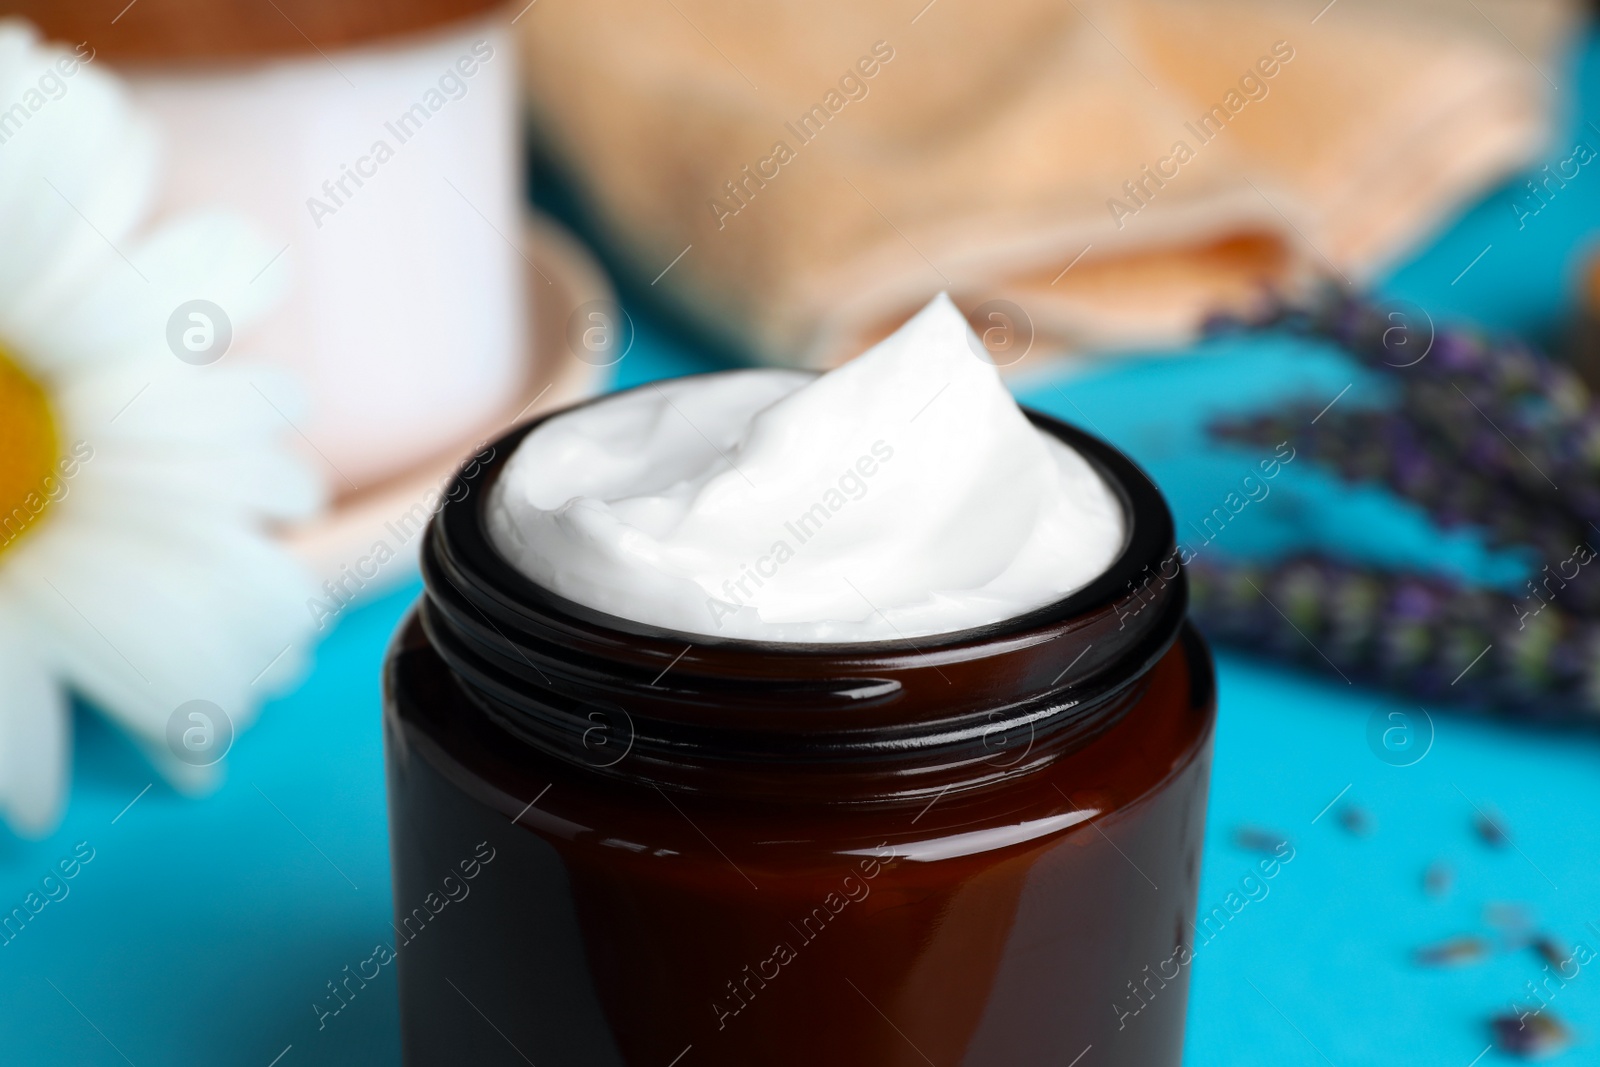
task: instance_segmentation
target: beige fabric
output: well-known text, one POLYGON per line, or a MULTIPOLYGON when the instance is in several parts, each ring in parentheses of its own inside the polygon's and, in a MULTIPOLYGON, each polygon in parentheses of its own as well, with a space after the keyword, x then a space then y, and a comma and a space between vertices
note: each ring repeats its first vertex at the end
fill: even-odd
POLYGON ((1320 273, 1360 283, 1545 145, 1556 79, 1577 17, 1572 0, 1229 0, 913 0, 822 0, 753 4, 729 0, 542 0, 522 15, 526 82, 536 133, 581 187, 610 242, 646 283, 664 270, 654 289, 719 336, 766 361, 821 366, 849 357, 943 287, 967 309, 992 297, 1014 300, 1034 322, 1039 350, 1169 343, 1188 335, 1208 309, 1320 273))

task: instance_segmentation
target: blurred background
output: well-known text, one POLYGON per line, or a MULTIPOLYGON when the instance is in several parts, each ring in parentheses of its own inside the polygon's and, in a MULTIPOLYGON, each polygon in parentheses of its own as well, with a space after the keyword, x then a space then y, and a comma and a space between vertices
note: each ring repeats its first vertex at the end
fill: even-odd
POLYGON ((1199 620, 1217 648, 1221 707, 1200 910, 1235 900, 1263 842, 1292 841, 1296 859, 1196 957, 1186 1060, 1195 1064, 1592 1062, 1600 1045, 1600 822, 1600 406, 1600 42, 1586 8, 1569 0, 1020 0, 982 7, 951 0, 751 6, 716 0, 416 0, 380 7, 350 0, 0 1, 0 451, 0 917, 0 1017, 8 1063, 398 1063, 392 973, 324 1020, 313 1005, 391 929, 378 672, 388 639, 418 592, 416 541, 456 468, 511 423, 614 387, 756 362, 825 369, 853 356, 943 289, 964 309, 1022 402, 1107 437, 1153 474, 1174 506, 1199 620))

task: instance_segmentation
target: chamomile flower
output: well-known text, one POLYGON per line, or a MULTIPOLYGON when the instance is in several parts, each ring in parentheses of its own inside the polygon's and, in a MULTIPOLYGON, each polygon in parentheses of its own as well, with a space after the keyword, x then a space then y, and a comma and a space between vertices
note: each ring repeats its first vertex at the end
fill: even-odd
POLYGON ((207 360, 276 300, 267 278, 251 281, 275 251, 230 215, 210 214, 146 223, 157 177, 157 140, 116 79, 93 62, 92 50, 44 46, 26 23, 0 19, 0 814, 19 832, 44 833, 58 820, 70 761, 70 695, 79 694, 131 733, 176 782, 194 784, 207 775, 168 749, 168 722, 186 701, 208 700, 241 727, 271 686, 294 673, 310 624, 303 606, 313 584, 301 566, 271 539, 266 524, 307 515, 320 505, 319 481, 283 446, 290 412, 266 372, 207 360))

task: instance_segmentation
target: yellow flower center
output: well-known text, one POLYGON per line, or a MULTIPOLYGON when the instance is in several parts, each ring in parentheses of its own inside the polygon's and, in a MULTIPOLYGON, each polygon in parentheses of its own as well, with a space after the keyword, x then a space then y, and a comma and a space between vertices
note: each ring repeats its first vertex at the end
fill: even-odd
POLYGON ((59 493, 55 464, 60 452, 56 426, 45 389, 16 363, 4 346, 0 344, 0 553, 11 547, 42 516, 53 495, 59 493))

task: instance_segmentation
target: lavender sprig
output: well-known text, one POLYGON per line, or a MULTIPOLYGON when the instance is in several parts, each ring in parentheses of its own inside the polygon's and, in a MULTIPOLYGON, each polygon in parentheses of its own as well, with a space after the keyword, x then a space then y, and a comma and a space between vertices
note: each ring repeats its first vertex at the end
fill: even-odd
POLYGON ((1292 439, 1300 455, 1327 467, 1346 481, 1380 483, 1424 507, 1441 526, 1452 527, 1467 523, 1481 524, 1496 544, 1523 544, 1539 531, 1536 524, 1524 518, 1526 498, 1502 486, 1476 479, 1462 479, 1451 464, 1440 464, 1436 444, 1425 437, 1413 423, 1394 412, 1347 409, 1323 413, 1317 425, 1309 424, 1318 411, 1312 404, 1293 404, 1282 410, 1216 421, 1209 431, 1220 440, 1258 446, 1292 439))
POLYGON ((1384 304, 1331 287, 1306 305, 1271 299, 1248 318, 1215 317, 1206 324, 1208 334, 1273 329, 1328 340, 1373 370, 1404 375, 1406 380, 1430 379, 1439 383, 1469 385, 1491 399, 1497 411, 1509 415, 1518 407, 1538 408, 1546 418, 1569 429, 1600 420, 1587 385, 1570 367, 1547 359, 1513 337, 1494 338, 1468 329, 1440 330, 1423 309, 1384 304))
POLYGON ((1577 373, 1517 343, 1462 330, 1438 330, 1422 310, 1392 309, 1330 291, 1308 307, 1274 303, 1246 322, 1214 322, 1213 330, 1274 328, 1326 340, 1396 381, 1398 397, 1392 409, 1312 410, 1311 404, 1218 422, 1211 431, 1223 439, 1269 444, 1285 440, 1346 479, 1379 482, 1423 507, 1443 526, 1475 524, 1495 546, 1526 546, 1547 562, 1520 596, 1471 587, 1435 576, 1389 571, 1314 555, 1258 566, 1205 557, 1189 567, 1197 616, 1212 635, 1434 700, 1507 706, 1529 717, 1600 718, 1600 589, 1568 568, 1595 558, 1589 534, 1600 539, 1600 411, 1577 373))
MULTIPOLYGON (((1481 526, 1492 545, 1507 547, 1528 546, 1542 559, 1563 559, 1580 543, 1600 535, 1550 502, 1494 480, 1468 476, 1448 448, 1398 411, 1350 408, 1319 413, 1314 404, 1294 404, 1277 411, 1217 420, 1209 428, 1212 435, 1224 441, 1268 447, 1292 439, 1300 454, 1331 469, 1345 481, 1380 483, 1425 509, 1440 527, 1481 526)), ((1594 601, 1600 607, 1599 586, 1594 601)))
POLYGON ((1459 460, 1478 475, 1513 486, 1528 496, 1561 507, 1585 523, 1600 522, 1600 418, 1561 420, 1546 418, 1533 411, 1515 408, 1508 400, 1462 384, 1421 380, 1407 384, 1400 399, 1400 411, 1446 444, 1459 460))
POLYGON ((1318 556, 1302 556, 1267 565, 1242 564, 1205 556, 1190 563, 1189 572, 1195 615, 1210 637, 1338 673, 1346 679, 1392 687, 1423 700, 1504 707, 1528 718, 1600 719, 1600 625, 1549 603, 1535 613, 1521 612, 1509 597, 1422 575, 1380 570, 1318 556))
POLYGON ((1600 410, 1583 381, 1570 367, 1542 357, 1515 339, 1492 339, 1469 330, 1441 330, 1419 309, 1390 308, 1330 290, 1307 307, 1271 302, 1248 320, 1214 320, 1208 328, 1214 333, 1240 329, 1277 329, 1333 342, 1366 366, 1392 376, 1400 386, 1399 409, 1430 433, 1439 436, 1477 471, 1541 498, 1555 498, 1586 521, 1600 521, 1600 410))

